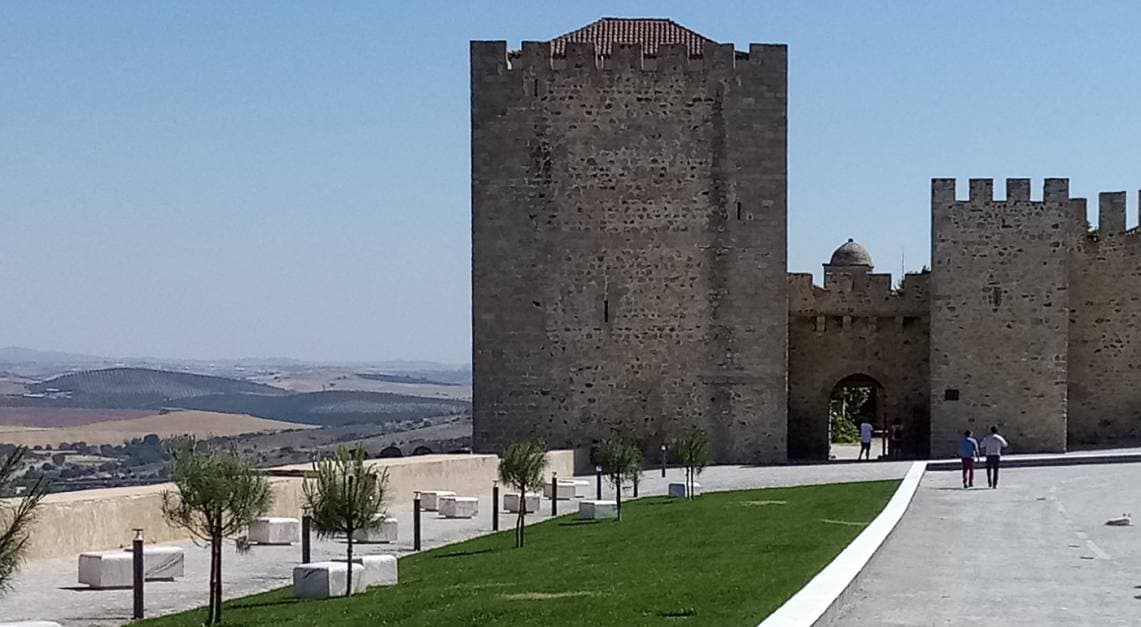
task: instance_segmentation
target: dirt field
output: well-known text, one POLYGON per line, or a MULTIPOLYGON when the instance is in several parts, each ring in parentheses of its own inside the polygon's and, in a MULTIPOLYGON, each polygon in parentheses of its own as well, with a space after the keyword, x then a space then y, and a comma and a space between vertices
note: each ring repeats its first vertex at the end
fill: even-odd
POLYGON ((241 434, 312 428, 306 425, 264 419, 246 415, 187 410, 158 414, 144 412, 142 417, 95 422, 79 426, 55 428, 0 426, 0 442, 22 444, 30 446, 82 441, 91 444, 117 444, 153 433, 163 438, 183 434, 193 434, 200 437, 237 435, 241 434))
POLYGON ((0 376, 0 395, 19 395, 27 392, 27 385, 36 381, 34 380, 21 377, 11 376, 0 376))
POLYGON ((49 428, 61 428, 81 426, 99 422, 116 421, 142 418, 154 414, 153 410, 94 409, 88 408, 17 407, 0 407, 0 425, 49 428))
POLYGON ((310 392, 340 390, 391 393, 433 398, 440 398, 470 400, 472 396, 472 385, 447 385, 423 383, 400 383, 380 381, 362 378, 351 372, 341 370, 331 369, 304 373, 287 373, 249 378, 250 381, 278 387, 297 392, 310 392))

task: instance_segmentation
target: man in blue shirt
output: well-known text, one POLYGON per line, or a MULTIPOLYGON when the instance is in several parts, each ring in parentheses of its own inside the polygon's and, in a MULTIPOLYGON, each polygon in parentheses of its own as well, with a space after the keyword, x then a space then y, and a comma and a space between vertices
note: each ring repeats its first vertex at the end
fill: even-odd
POLYGON ((971 430, 965 430, 963 436, 959 443, 959 454, 962 465, 962 473, 963 487, 968 488, 973 487, 975 461, 979 454, 979 445, 975 438, 973 438, 971 430))

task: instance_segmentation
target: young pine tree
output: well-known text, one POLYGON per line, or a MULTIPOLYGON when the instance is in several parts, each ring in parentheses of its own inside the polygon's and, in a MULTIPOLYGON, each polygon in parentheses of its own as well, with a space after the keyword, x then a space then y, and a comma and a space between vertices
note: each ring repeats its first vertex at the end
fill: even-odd
POLYGON ((519 548, 524 546, 524 532, 526 509, 526 494, 540 488, 544 482, 544 472, 547 466, 547 460, 543 443, 535 440, 525 440, 511 443, 500 460, 498 471, 500 480, 517 491, 519 495, 519 509, 515 527, 515 547, 519 548))
POLYGON ((634 442, 624 437, 613 437, 603 441, 599 451, 598 460, 603 472, 616 491, 616 497, 618 520, 621 520, 622 504, 622 487, 625 480, 635 481, 641 470, 643 459, 642 449, 634 442))
POLYGON ((265 514, 272 505, 272 496, 265 477, 257 473, 252 461, 240 455, 233 449, 219 449, 191 437, 177 439, 170 447, 171 460, 170 475, 177 491, 165 491, 162 496, 162 511, 169 522, 188 530, 194 537, 210 543, 211 557, 208 625, 222 622, 222 544, 226 538, 235 537, 240 552, 249 547, 238 535, 248 529, 254 519, 265 514))
POLYGON ((352 594, 352 570, 354 535, 357 530, 373 528, 382 521, 384 513, 383 504, 388 478, 388 470, 378 471, 375 466, 366 464, 364 450, 359 447, 352 451, 340 446, 335 453, 313 463, 313 477, 305 481, 303 488, 311 514, 313 525, 320 537, 330 537, 336 534, 345 534, 347 538, 347 567, 346 596, 352 594))
POLYGON ((692 430, 676 440, 674 446, 675 453, 686 468, 686 497, 692 499, 694 495, 694 489, 697 477, 711 461, 712 455, 710 441, 707 433, 700 430, 692 430))

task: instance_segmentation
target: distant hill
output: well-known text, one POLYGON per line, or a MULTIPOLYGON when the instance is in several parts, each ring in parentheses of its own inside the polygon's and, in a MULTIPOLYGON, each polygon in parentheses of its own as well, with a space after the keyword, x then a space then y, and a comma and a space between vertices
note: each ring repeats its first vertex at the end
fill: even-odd
POLYGON ((355 373, 358 377, 369 380, 392 383, 411 384, 461 385, 459 383, 444 381, 436 381, 421 377, 416 377, 404 375, 369 373, 355 373))
POLYGON ((289 394, 285 390, 258 383, 205 375, 140 368, 110 368, 68 374, 27 386, 30 394, 44 397, 34 399, 40 404, 50 406, 134 409, 158 407, 179 399, 200 396, 234 394, 266 396, 289 394))
POLYGON ((171 406, 197 410, 245 414, 275 420, 317 425, 377 424, 391 421, 419 419, 443 415, 464 413, 470 409, 470 402, 459 400, 427 398, 386 393, 351 391, 326 391, 276 396, 241 394, 225 394, 185 398, 172 402, 171 406))

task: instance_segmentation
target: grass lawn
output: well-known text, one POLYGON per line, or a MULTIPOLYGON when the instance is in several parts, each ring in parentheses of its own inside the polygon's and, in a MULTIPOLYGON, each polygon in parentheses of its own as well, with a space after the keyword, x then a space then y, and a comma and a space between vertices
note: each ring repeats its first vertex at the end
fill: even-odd
MULTIPOLYGON (((862 530, 886 504, 899 481, 881 481, 704 494, 692 501, 646 498, 624 504, 622 521, 576 521, 567 516, 528 527, 526 548, 514 549, 512 530, 400 558, 398 586, 374 589, 347 599, 296 601, 288 587, 226 603, 225 624, 240 626, 426 625, 635 625, 646 624, 755 625, 804 585, 862 530)), ((149 620, 139 624, 171 627, 201 625, 205 609, 149 620)), ((510 528, 514 520, 504 515, 500 522, 510 528)))

